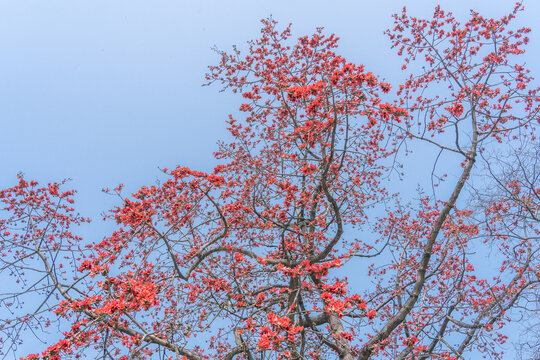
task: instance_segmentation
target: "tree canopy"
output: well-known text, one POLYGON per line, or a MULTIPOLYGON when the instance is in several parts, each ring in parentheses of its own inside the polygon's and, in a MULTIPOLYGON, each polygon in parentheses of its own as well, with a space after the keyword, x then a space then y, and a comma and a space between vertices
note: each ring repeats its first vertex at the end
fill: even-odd
POLYGON ((0 191, 3 209, 0 221, 0 272, 12 281, 0 297, 10 316, 0 320, 1 350, 6 354, 35 333, 60 329, 62 339, 26 359, 76 358, 94 353, 104 359, 419 359, 461 359, 472 353, 497 358, 506 339, 503 327, 518 315, 527 315, 538 298, 540 177, 537 162, 540 145, 536 136, 540 98, 528 71, 520 62, 531 29, 514 27, 512 22, 522 9, 519 3, 509 15, 493 20, 473 11, 465 24, 438 7, 431 19, 417 19, 404 12, 394 15, 395 26, 386 33, 403 61, 403 70, 413 72, 403 84, 393 87, 360 65, 353 64, 338 54, 338 38, 318 28, 313 35, 293 38, 290 26, 281 29, 273 18, 262 20, 261 37, 249 42, 247 50, 220 51, 220 63, 210 67, 205 80, 241 96, 243 104, 227 121, 229 132, 214 154, 221 163, 208 173, 180 166, 163 170, 166 181, 127 195, 119 187, 106 191, 119 197, 121 203, 105 216, 117 224, 116 231, 95 244, 78 237, 75 225, 91 221, 75 213, 74 193, 65 182, 42 185, 21 175, 17 185, 0 191), (393 184, 410 171, 413 160, 432 170, 429 188, 397 192, 393 184), (423 151, 435 154, 435 161, 427 163, 423 151))

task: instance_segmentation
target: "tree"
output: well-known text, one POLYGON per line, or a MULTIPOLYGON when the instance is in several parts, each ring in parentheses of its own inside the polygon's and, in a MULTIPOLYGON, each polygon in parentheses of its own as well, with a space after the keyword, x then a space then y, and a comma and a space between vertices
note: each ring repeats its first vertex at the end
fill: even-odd
POLYGON ((2 302, 11 315, 0 323, 5 353, 12 351, 29 334, 58 328, 63 338, 40 353, 26 358, 75 358, 96 350, 103 359, 167 358, 196 360, 206 358, 243 359, 458 359, 480 350, 485 356, 500 357, 504 325, 519 314, 526 314, 538 293, 539 272, 538 219, 540 192, 536 163, 538 148, 535 134, 540 100, 528 71, 516 62, 524 51, 529 28, 506 29, 522 8, 518 3, 511 14, 496 21, 474 12, 464 25, 438 7, 430 20, 415 19, 404 12, 394 16, 395 28, 386 32, 405 62, 403 68, 419 66, 390 100, 391 85, 335 53, 339 39, 320 30, 291 42, 290 26, 279 32, 276 21, 264 19, 260 38, 249 43, 248 54, 221 52, 221 63, 210 68, 207 80, 242 96, 241 115, 228 117, 229 141, 220 143, 216 156, 222 162, 210 174, 185 168, 163 169, 167 180, 124 197, 122 186, 106 191, 119 197, 122 203, 105 216, 119 225, 116 230, 102 241, 90 244, 70 231, 73 226, 90 220, 75 214, 73 195, 65 183, 42 186, 19 175, 19 184, 0 192, 4 216, 0 222, 2 271, 17 283, 3 291, 2 302), (402 171, 407 174, 405 156, 420 145, 434 152, 432 194, 400 195, 391 189, 402 171), (436 169, 444 157, 443 174, 436 169))

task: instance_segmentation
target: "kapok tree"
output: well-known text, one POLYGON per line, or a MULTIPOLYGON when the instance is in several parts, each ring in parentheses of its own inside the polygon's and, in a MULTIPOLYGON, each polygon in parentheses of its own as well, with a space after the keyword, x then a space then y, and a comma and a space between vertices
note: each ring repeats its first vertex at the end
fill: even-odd
MULTIPOLYGON (((32 333, 61 332, 61 340, 26 358, 76 358, 85 354, 106 359, 168 358, 173 359, 462 359, 469 352, 498 357, 505 338, 503 326, 519 311, 526 311, 539 281, 538 213, 540 192, 534 158, 515 152, 518 161, 509 161, 508 144, 525 145, 534 154, 539 99, 527 70, 518 64, 529 30, 508 28, 521 7, 517 6, 511 14, 495 21, 473 12, 469 21, 461 25, 452 15, 437 8, 431 20, 420 20, 403 13, 395 16, 396 27, 387 33, 408 67, 422 64, 399 89, 394 101, 381 99, 392 90, 389 84, 335 53, 338 39, 319 30, 292 42, 289 26, 280 32, 274 19, 264 20, 260 38, 249 43, 248 54, 222 52, 220 65, 210 67, 207 82, 219 84, 244 98, 238 115, 228 117, 229 141, 220 142, 216 157, 222 162, 210 174, 185 168, 164 169, 166 180, 125 197, 120 186, 110 192, 122 200, 107 218, 118 223, 117 230, 100 242, 86 243, 69 228, 87 220, 73 213, 73 191, 62 190, 67 185, 54 183, 44 187, 20 176, 18 185, 0 192, 4 210, 0 224, 2 272, 16 280, 16 285, 3 291, 2 303, 9 316, 0 323, 4 353, 11 352, 32 333), (428 146, 443 160, 447 181, 434 183, 431 193, 394 195, 395 171, 404 154, 418 146, 428 146), (487 186, 473 182, 480 177, 487 186)), ((445 178, 435 167, 433 178, 445 178)))

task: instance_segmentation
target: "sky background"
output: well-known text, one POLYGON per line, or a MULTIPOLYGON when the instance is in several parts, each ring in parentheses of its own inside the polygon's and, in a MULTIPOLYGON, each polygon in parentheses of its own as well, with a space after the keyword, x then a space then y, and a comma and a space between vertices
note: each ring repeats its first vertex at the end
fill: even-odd
MULTIPOLYGON (((271 15, 283 25, 293 23, 294 37, 312 33, 316 27, 325 27, 327 33, 335 33, 341 38, 339 52, 352 62, 360 64, 395 85, 404 77, 400 63, 383 31, 393 24, 390 15, 406 5, 410 14, 428 18, 437 2, 431 0, 327 1, 163 1, 70 0, 56 1, 0 0, 0 188, 15 185, 17 172, 43 183, 71 178, 71 185, 78 190, 78 209, 83 215, 98 219, 99 213, 110 208, 117 201, 100 192, 102 188, 124 183, 128 191, 135 191, 140 185, 151 185, 162 175, 158 168, 174 168, 177 164, 208 172, 215 164, 212 154, 216 149, 216 142, 226 134, 225 123, 228 114, 236 111, 241 100, 229 93, 219 93, 219 86, 201 87, 207 66, 216 64, 220 57, 211 50, 214 45, 228 51, 234 43, 242 49, 245 42, 258 36, 261 18, 271 15)), ((514 1, 500 0, 441 1, 443 8, 453 11, 458 18, 466 18, 471 7, 486 16, 500 17, 512 9, 514 1)), ((534 74, 540 74, 540 29, 537 25, 540 12, 540 1, 525 0, 526 10, 516 22, 534 28, 527 54, 524 58, 534 74)), ((102 225, 95 224, 92 231, 84 230, 89 240, 99 240, 106 234, 102 225)))

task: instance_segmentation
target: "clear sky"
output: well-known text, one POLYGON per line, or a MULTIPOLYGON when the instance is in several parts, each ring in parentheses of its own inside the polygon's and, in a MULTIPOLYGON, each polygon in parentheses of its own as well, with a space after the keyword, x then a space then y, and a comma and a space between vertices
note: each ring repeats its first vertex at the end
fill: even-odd
MULTIPOLYGON (((153 184, 161 175, 158 167, 172 168, 178 164, 209 171, 215 163, 212 157, 216 141, 225 134, 225 118, 239 106, 239 99, 219 92, 219 87, 201 87, 207 65, 215 64, 219 59, 212 46, 227 50, 234 44, 241 46, 258 35, 261 18, 271 15, 283 24, 293 23, 293 35, 311 34, 319 25, 341 37, 340 53, 353 62, 366 65, 366 69, 394 83, 403 78, 400 62, 382 32, 392 24, 390 15, 406 5, 410 13, 421 17, 429 16, 437 2, 430 0, 283 1, 163 0, 142 1, 138 0, 0 0, 0 187, 5 188, 15 183, 18 171, 43 183, 73 178, 72 186, 79 190, 78 208, 85 215, 95 218, 115 201, 100 192, 101 188, 123 183, 132 191, 144 184, 153 184)), ((486 16, 501 16, 511 10, 514 0, 440 0, 442 7, 452 11, 460 18, 466 17, 472 7, 486 16)), ((540 0, 525 0, 526 11, 516 22, 534 28, 526 60, 533 73, 540 75, 540 28, 537 24, 540 13, 540 0)), ((101 238, 104 234, 87 233, 87 236, 101 238)))

